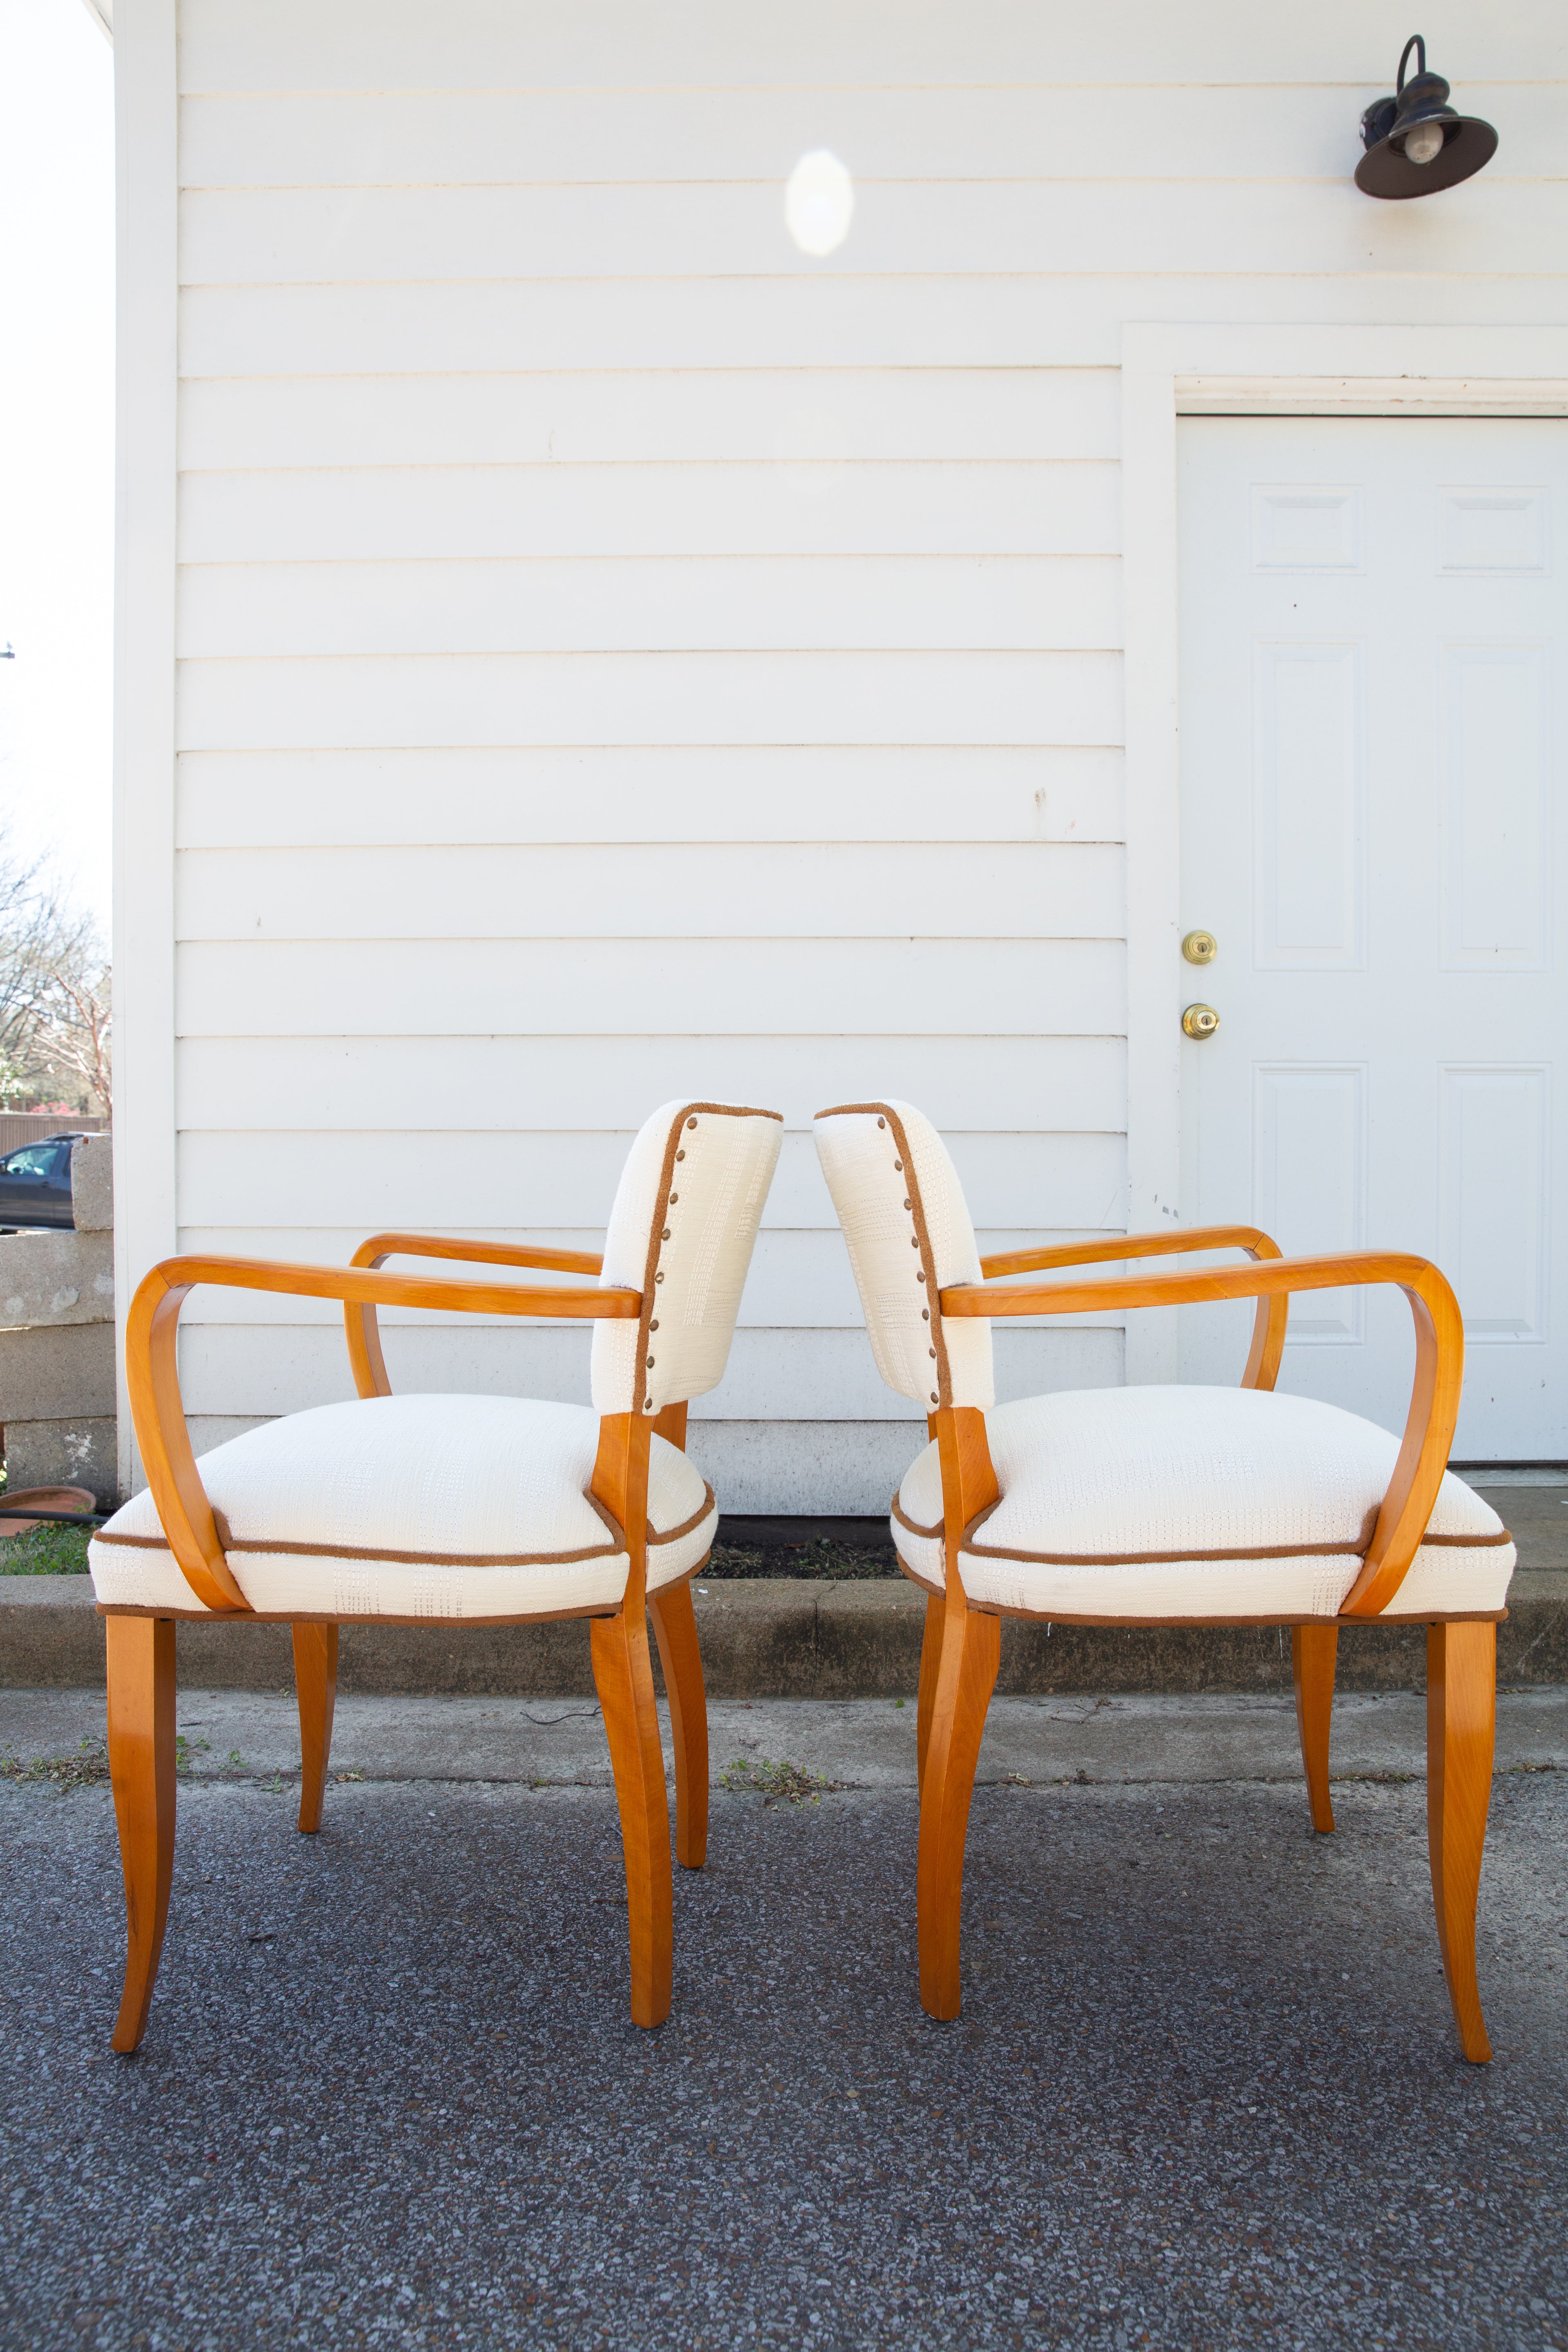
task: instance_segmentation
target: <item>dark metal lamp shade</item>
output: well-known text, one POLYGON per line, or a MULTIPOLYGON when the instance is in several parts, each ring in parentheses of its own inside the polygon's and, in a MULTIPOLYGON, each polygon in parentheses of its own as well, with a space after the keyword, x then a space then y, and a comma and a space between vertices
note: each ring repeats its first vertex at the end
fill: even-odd
POLYGON ((1374 197, 1397 200, 1427 194, 1453 185, 1479 171, 1490 159, 1499 143, 1496 129, 1482 119, 1461 116, 1448 103, 1450 86, 1441 76, 1426 71, 1424 38, 1415 35, 1405 45, 1399 65, 1395 95, 1377 100, 1362 117, 1362 133, 1365 151, 1354 174, 1357 186, 1374 197), (1408 84, 1404 78, 1412 49, 1417 51, 1417 72, 1408 84))

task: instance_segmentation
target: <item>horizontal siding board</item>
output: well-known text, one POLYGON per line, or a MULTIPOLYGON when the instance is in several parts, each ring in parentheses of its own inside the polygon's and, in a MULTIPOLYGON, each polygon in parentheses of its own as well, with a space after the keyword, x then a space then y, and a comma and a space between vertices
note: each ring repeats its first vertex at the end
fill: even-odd
MULTIPOLYGON (((534 89, 574 97, 581 88, 880 88, 895 64, 900 86, 1117 83, 1134 70, 1142 83, 1272 85, 1289 79, 1339 86, 1353 110, 1388 82, 1384 25, 1358 0, 1333 0, 1289 20, 1288 44, 1278 17, 1237 5, 1173 12, 1166 0, 1127 0, 1114 12, 1020 9, 1014 0, 972 0, 964 8, 846 9, 840 0, 801 0, 788 11, 735 7, 726 0, 689 0, 679 10, 642 8, 624 0, 590 10, 549 8, 537 0, 500 8, 490 0, 440 0, 440 6, 388 7, 384 0, 271 0, 265 9, 222 0, 184 0, 179 74, 183 92, 534 89)), ((1446 15, 1441 67, 1458 83, 1482 77, 1527 81, 1559 54, 1560 19, 1549 0, 1514 0, 1507 10, 1446 15)))
POLYGON ((1399 270, 1442 275, 1486 271, 1506 252, 1517 271, 1551 269, 1568 237, 1568 181, 1520 182, 1495 173, 1478 182, 1434 240, 1398 205, 1371 205, 1344 170, 1331 180, 998 180, 862 182, 850 236, 826 261, 804 257, 787 234, 778 179, 713 184, 310 187, 188 192, 181 203, 180 271, 184 285, 261 286, 666 278, 939 278, 979 269, 993 277, 1182 271, 1200 251, 1210 273, 1399 270))
MULTIPOLYGON (((909 1415, 909 1402, 880 1382, 863 1331, 740 1330, 723 1381, 694 1407, 700 1418, 783 1418, 902 1420, 909 1415)), ((183 1391, 193 1413, 267 1416, 353 1398, 354 1391, 341 1333, 308 1327, 197 1326, 189 1330, 182 1352, 183 1391)), ((563 1327, 517 1329, 479 1327, 389 1331, 386 1356, 395 1391, 522 1395, 587 1403, 589 1337, 563 1327)), ((1120 1364, 1121 1333, 1106 1328, 1054 1331, 1033 1327, 996 1334, 998 1395, 1027 1395, 1056 1388, 1106 1384, 1095 1371, 1120 1364)))
MULTIPOLYGON (((1099 87, 605 89, 561 92, 538 89, 295 91, 285 95, 189 97, 181 106, 181 179, 187 187, 337 186, 454 184, 784 181, 800 152, 825 144, 846 158, 859 182, 1056 178, 1114 180, 1135 169, 1140 179, 1270 178, 1288 162, 1294 178, 1343 175, 1347 129, 1374 89, 1351 99, 1339 79, 1327 85, 1257 89, 1100 83, 1099 87)), ((1512 178, 1561 171, 1561 94, 1551 85, 1466 83, 1465 109, 1508 124, 1503 167, 1512 178)))
MULTIPOLYGON (((180 950, 175 1014, 181 1036, 235 1042, 248 1037, 323 1040, 388 1038, 395 1056, 415 1039, 440 1039, 443 1049, 481 1055, 496 1030, 565 1015, 574 1035, 623 1035, 632 1007, 672 1034, 832 1034, 877 1016, 879 1027, 906 1034, 1020 1035, 1121 1033, 1125 1024, 1124 953, 1120 940, 754 940, 662 941, 654 954, 642 940, 584 940, 426 941, 414 956, 402 942, 365 941, 346 956, 338 942, 190 942, 180 950)), ((480 1075, 471 1061, 453 1080, 475 1085, 480 1075)), ((515 1116, 498 1097, 497 1117, 515 1116)))
MULTIPOLYGON (((409 1102, 402 1129, 368 1133, 243 1130, 186 1132, 180 1143, 181 1247, 213 1247, 245 1255, 259 1239, 260 1254, 343 1262, 373 1229, 454 1234, 497 1239, 575 1234, 572 1246, 598 1249, 632 1130, 484 1131, 466 1127, 447 1105, 409 1102), (319 1222, 295 1227, 286 1210, 319 1222)), ((1121 1134, 956 1131, 950 1126, 946 1137, 973 1213, 984 1223, 1008 1231, 1125 1229, 1125 1144, 1121 1134)), ((763 1217, 766 1224, 836 1231, 836 1218, 807 1128, 786 1130, 763 1217)))
POLYGON ((895 1066, 924 1071, 924 1101, 952 1093, 965 1067, 1014 1089, 1026 1122, 1108 1130, 1121 1118, 1121 1044, 1115 1038, 882 1037, 876 1040, 787 1037, 568 1037, 276 1039, 186 1038, 178 1048, 177 1087, 181 1125, 258 1133, 293 1126, 383 1131, 401 1125, 408 1100, 449 1101, 466 1130, 515 1128, 519 1103, 537 1104, 540 1126, 584 1126, 601 1103, 635 1106, 637 1117, 679 1095, 748 1102, 804 1120, 832 1100, 867 1099, 866 1077, 895 1066), (488 1118, 458 1108, 471 1099, 495 1104, 488 1118))
POLYGON ((706 653, 450 656, 186 662, 180 671, 176 721, 178 748, 227 750, 421 745, 853 742, 1120 744, 1122 735, 1121 656, 1053 651, 1036 653, 706 653))
MULTIPOLYGON (((784 278, 188 289, 180 299, 182 374, 232 377, 406 373, 438 363, 442 372, 567 369, 943 367, 1117 366, 1125 320, 1184 321, 1220 315, 1261 323, 1450 323, 1454 318, 1512 328, 1561 323, 1565 288, 1561 252, 1531 253, 1527 272, 1506 252, 1469 277, 1386 268, 1281 275, 1263 267, 1217 284, 1198 267, 1170 275, 856 278, 847 275, 784 278)), ((1407 233, 1418 236, 1423 206, 1392 207, 1418 217, 1407 233)))
POLYGON ((452 1077, 483 1067, 483 1084, 509 1090, 492 1097, 541 1128, 581 1128, 598 1121, 635 1126, 659 1102, 682 1097, 757 1104, 800 1124, 828 1104, 889 1093, 919 1101, 940 1124, 991 1124, 1004 1103, 1020 1126, 1116 1132, 1123 1123, 1124 1048, 1118 1038, 682 1037, 586 1038, 565 1035, 496 1039, 489 1048, 466 1048, 446 1040, 185 1040, 177 1050, 177 1089, 181 1126, 242 1129, 254 1097, 290 1103, 300 1127, 355 1129, 369 1134, 395 1129, 408 1099, 452 1100, 454 1123, 463 1118, 452 1077))
POLYGON ((179 650, 186 658, 413 656, 597 651, 903 650, 1083 650, 1120 647, 1119 562, 1110 558, 967 557, 764 557, 580 562, 566 560, 186 566, 179 584, 179 650))
POLYGON ((525 930, 553 938, 893 937, 1121 938, 1123 929, 1122 856, 1114 845, 837 845, 829 854, 810 845, 643 845, 632 856, 613 845, 494 846, 479 858, 465 848, 184 852, 178 862, 175 920, 179 939, 513 939, 525 930))
POLYGON ((188 380, 181 389, 179 460, 184 470, 512 464, 958 461, 983 452, 991 462, 1116 458, 1119 447, 1120 377, 1113 368, 983 369, 950 365, 920 369, 669 368, 657 373, 354 375, 188 380))
POLYGON ((185 564, 508 558, 771 555, 1108 555, 1120 551, 1119 468, 1102 463, 849 464, 828 460, 704 467, 626 465, 361 468, 191 475, 181 484, 180 559, 185 564))
POLYGON ((1121 751, 1107 747, 756 746, 406 750, 184 754, 179 761, 178 846, 202 848, 563 842, 883 841, 1120 841, 1124 828, 1121 751))
MULTIPOLYGON (((266 1223, 297 1198, 313 1222, 371 1230, 505 1230, 521 1212, 552 1228, 585 1216, 587 1232, 602 1232, 632 1132, 661 1097, 655 1068, 622 1106, 599 1087, 592 1108, 596 1128, 572 1119, 564 1101, 551 1129, 542 1116, 555 1106, 542 1098, 539 1129, 509 1132, 469 1129, 455 1108, 418 1107, 428 1126, 379 1130, 186 1130, 178 1140, 181 1216, 199 1227, 266 1223)), ((833 1102, 886 1097, 917 1101, 942 1127, 961 1169, 994 1168, 984 1188, 969 1178, 976 1214, 1017 1225, 1047 1220, 1051 1227, 1116 1228, 1125 1216, 1124 1100, 1114 1097, 1117 1124, 1072 1130, 1063 1104, 1042 1110, 1033 1087, 1017 1084, 1019 1055, 984 1052, 957 1060, 878 1043, 865 1053, 879 1086, 834 1083, 868 1076, 866 1067, 845 1069, 846 1050, 817 1059, 794 1114, 804 1155, 812 1115, 833 1102), (994 1133, 999 1104, 1014 1121, 1010 1143, 994 1133)), ((813 1160, 803 1156, 795 1181, 805 1190, 771 1197, 769 1216, 803 1216, 801 1202, 816 1200, 813 1160)), ((709 1099, 747 1098, 742 1089, 718 1084, 709 1099)), ((721 1065, 707 1074, 720 1082, 732 1074, 721 1065)))

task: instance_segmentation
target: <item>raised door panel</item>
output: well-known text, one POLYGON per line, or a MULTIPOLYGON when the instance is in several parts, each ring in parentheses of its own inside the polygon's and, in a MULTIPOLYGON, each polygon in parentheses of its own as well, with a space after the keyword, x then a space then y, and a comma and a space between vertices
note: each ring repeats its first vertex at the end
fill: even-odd
MULTIPOLYGON (((1253 1205, 1255 1221, 1292 1255, 1338 1253, 1363 1247, 1365 1238, 1366 1150, 1366 1073, 1363 1066, 1258 1065, 1253 1071, 1253 1205)), ((1289 1343, 1358 1344, 1363 1337, 1363 1293, 1348 1289, 1305 1294, 1292 1302, 1289 1328, 1289 1343)))
POLYGON ((1353 970, 1363 961, 1363 762, 1360 649, 1355 644, 1263 640, 1255 646, 1255 735, 1253 772, 1254 959, 1258 969, 1279 971, 1353 970))
POLYGON ((1448 1066, 1441 1072, 1439 1202, 1439 1258, 1457 1291, 1470 1347, 1501 1342, 1542 1341, 1547 1338, 1547 1218, 1549 1196, 1549 1072, 1544 1068, 1448 1066))
POLYGON ((1550 942, 1550 807, 1546 648, 1540 644, 1449 644, 1442 648, 1442 962, 1450 971, 1539 971, 1548 965, 1550 942))

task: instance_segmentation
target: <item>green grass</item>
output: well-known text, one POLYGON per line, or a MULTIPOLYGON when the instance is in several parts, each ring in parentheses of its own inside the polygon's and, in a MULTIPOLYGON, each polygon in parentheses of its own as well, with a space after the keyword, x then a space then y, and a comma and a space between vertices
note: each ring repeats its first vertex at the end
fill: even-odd
POLYGON ((20 1534, 0 1539, 0 1575, 37 1575, 87 1574, 88 1569, 87 1551, 90 1529, 58 1525, 41 1525, 20 1534))

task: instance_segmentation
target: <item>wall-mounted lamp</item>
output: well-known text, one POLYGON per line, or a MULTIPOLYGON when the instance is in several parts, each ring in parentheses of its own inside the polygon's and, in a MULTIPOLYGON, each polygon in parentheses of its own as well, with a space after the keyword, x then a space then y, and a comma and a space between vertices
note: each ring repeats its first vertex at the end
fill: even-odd
POLYGON ((1450 86, 1440 75, 1426 72, 1424 37, 1413 35, 1405 45, 1399 62, 1395 95, 1379 100, 1364 111, 1361 127, 1365 152, 1355 172, 1356 184, 1367 194, 1384 199, 1405 199, 1437 192, 1469 177, 1489 163, 1498 145, 1497 131, 1484 120, 1458 115, 1448 104, 1450 86), (1407 84, 1405 71, 1413 49, 1417 53, 1417 72, 1407 84))

